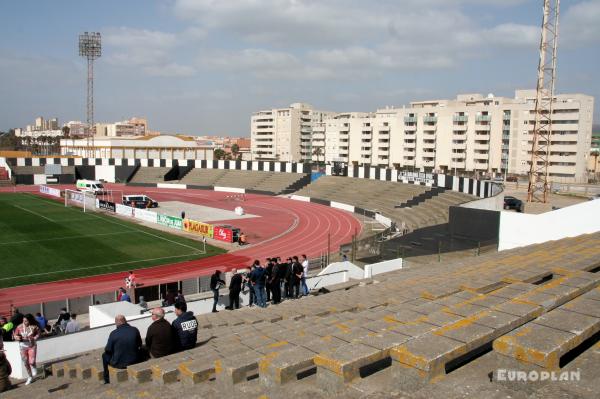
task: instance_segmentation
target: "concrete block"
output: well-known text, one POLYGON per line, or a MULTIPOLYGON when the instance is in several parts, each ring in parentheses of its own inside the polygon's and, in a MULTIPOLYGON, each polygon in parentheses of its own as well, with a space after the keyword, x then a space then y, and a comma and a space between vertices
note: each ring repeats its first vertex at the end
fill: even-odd
POLYGON ((360 369, 384 359, 386 355, 384 351, 362 344, 347 344, 332 351, 321 353, 315 356, 314 362, 317 367, 317 381, 320 387, 328 392, 337 392, 344 388, 344 384, 348 383, 360 377, 360 369))
POLYGON ((215 361, 215 373, 217 385, 222 388, 228 390, 232 389, 235 385, 245 381, 252 376, 258 374, 258 363, 262 356, 259 352, 251 351, 240 355, 232 357, 219 359, 215 361))
POLYGON ((441 327, 446 325, 451 324, 463 319, 463 317, 455 314, 449 313, 443 311, 440 311, 429 314, 426 317, 423 321, 441 327))
POLYGON ((64 362, 61 362, 57 363, 53 363, 51 366, 51 372, 53 376, 58 377, 64 377, 65 375, 65 364, 64 362))
POLYGON ((331 336, 325 337, 320 337, 306 343, 302 344, 302 346, 316 353, 326 352, 347 344, 347 342, 335 337, 331 336))
POLYGON ((575 334, 533 323, 529 323, 494 341, 493 346, 494 351, 506 356, 511 357, 523 362, 535 364, 548 369, 558 369, 560 357, 574 347, 573 344, 576 340, 575 334))
POLYGON ((453 314, 464 317, 468 317, 481 312, 488 310, 489 309, 482 306, 474 305, 467 303, 463 303, 461 304, 454 305, 444 310, 444 312, 453 314))
POLYGON ((600 330, 600 318, 594 317, 557 308, 535 319, 534 323, 539 324, 556 329, 572 333, 576 335, 578 341, 582 342, 600 330))
POLYGON ((600 302, 589 299, 584 295, 573 300, 561 306, 559 309, 566 310, 577 313, 594 317, 600 318, 600 302))
POLYGON ((495 310, 517 316, 521 316, 531 318, 536 318, 544 312, 544 308, 536 304, 526 303, 518 300, 514 299, 496 306, 491 310, 495 310))
POLYGON ((438 326, 429 323, 423 322, 409 322, 405 323, 402 323, 395 326, 389 328, 388 330, 405 335, 413 337, 418 337, 436 329, 438 326))
POLYGON ((311 369, 315 368, 314 361, 315 353, 303 347, 295 347, 284 351, 272 353, 268 356, 263 357, 259 363, 259 373, 260 383, 267 388, 271 388, 297 380, 299 373, 310 371, 311 369))
POLYGON ((430 333, 409 341, 401 345, 391 349, 390 354, 393 361, 392 366, 394 376, 401 375, 405 372, 407 366, 420 370, 419 376, 427 380, 431 380, 445 375, 445 364, 452 360, 467 353, 467 346, 462 342, 449 338, 430 333))
POLYGON ((494 329, 478 324, 476 324, 477 320, 489 313, 486 312, 482 312, 475 315, 445 326, 433 331, 433 335, 446 337, 461 342, 465 343, 467 352, 480 347, 490 342, 497 337, 497 335, 494 329))
POLYGON ((76 363, 75 361, 64 362, 64 377, 69 378, 73 378, 71 379, 77 378, 77 374, 76 363))
POLYGON ((487 293, 498 289, 507 284, 502 281, 498 281, 482 279, 472 279, 464 283, 459 287, 463 290, 479 293, 487 293))
POLYGON ((183 384, 193 385, 207 381, 215 374, 215 364, 213 359, 207 358, 202 359, 196 359, 192 361, 183 363, 178 366, 180 379, 183 384))
POLYGON ((495 310, 490 310, 484 314, 475 321, 478 324, 491 328, 495 330, 495 337, 501 336, 530 321, 535 318, 532 316, 518 316, 507 313, 500 312, 495 310))
POLYGON ((152 367, 150 362, 144 362, 133 365, 127 367, 128 376, 129 380, 135 383, 143 383, 152 381, 152 367))
POLYGON ((404 343, 413 338, 410 336, 391 331, 386 331, 379 333, 371 333, 361 339, 360 342, 365 345, 373 347, 380 350, 384 352, 385 356, 388 357, 391 349, 404 343))
POLYGON ((108 366, 110 382, 111 384, 122 383, 128 380, 128 374, 126 369, 121 369, 113 368, 112 366, 108 366))
POLYGON ((179 381, 179 367, 186 359, 182 359, 180 360, 167 360, 156 363, 152 365, 152 381, 158 384, 162 385, 167 384, 171 384, 179 381))

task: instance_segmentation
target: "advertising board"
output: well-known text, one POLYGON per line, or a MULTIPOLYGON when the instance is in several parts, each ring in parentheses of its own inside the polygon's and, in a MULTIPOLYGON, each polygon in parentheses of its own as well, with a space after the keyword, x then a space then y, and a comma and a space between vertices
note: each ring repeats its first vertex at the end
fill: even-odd
POLYGON ((131 217, 133 217, 133 212, 134 208, 124 205, 120 204, 116 204, 116 213, 120 215, 131 217))
POLYGON ((157 213, 143 209, 135 208, 134 211, 134 216, 137 220, 138 219, 153 223, 157 223, 157 213))
POLYGON ((39 187, 39 192, 50 196, 59 197, 60 199, 61 195, 61 191, 58 189, 53 188, 46 186, 42 185, 40 186, 39 187))
POLYGON ((102 200, 98 200, 98 207, 99 209, 103 209, 112 212, 116 212, 116 204, 113 202, 102 200))
POLYGON ((183 219, 183 229, 184 231, 204 236, 209 238, 213 238, 213 226, 209 224, 204 223, 188 219, 183 219))
POLYGON ((168 215, 158 214, 157 217, 157 223, 164 226, 175 229, 182 230, 183 228, 183 221, 181 218, 169 216, 168 215))
POLYGON ((230 229, 219 226, 214 226, 213 231, 213 239, 231 243, 233 240, 233 231, 230 229))

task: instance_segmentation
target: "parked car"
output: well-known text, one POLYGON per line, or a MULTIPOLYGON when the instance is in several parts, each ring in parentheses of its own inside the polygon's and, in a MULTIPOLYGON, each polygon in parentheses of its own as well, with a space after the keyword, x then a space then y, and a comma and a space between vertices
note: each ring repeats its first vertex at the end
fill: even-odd
POLYGON ((158 207, 158 203, 151 198, 145 195, 124 195, 122 199, 123 205, 131 206, 132 207, 145 209, 146 208, 154 208, 158 207))
POLYGON ((505 196, 504 199, 504 208, 505 210, 514 209, 518 212, 522 212, 523 210, 523 202, 520 200, 514 197, 510 196, 505 196))

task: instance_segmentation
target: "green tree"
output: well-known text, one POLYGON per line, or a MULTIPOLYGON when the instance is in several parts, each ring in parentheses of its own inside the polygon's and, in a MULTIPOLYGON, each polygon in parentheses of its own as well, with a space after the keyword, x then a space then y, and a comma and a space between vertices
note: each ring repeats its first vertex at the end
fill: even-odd
POLYGON ((218 148, 214 150, 214 159, 218 160, 225 159, 225 155, 226 155, 225 151, 222 149, 218 148))
POLYGON ((239 148, 238 144, 233 144, 231 147, 231 151, 233 158, 237 158, 237 156, 239 153, 239 148))
POLYGON ((315 147, 312 153, 316 158, 317 163, 318 162, 320 161, 319 158, 320 157, 324 155, 322 147, 315 147))

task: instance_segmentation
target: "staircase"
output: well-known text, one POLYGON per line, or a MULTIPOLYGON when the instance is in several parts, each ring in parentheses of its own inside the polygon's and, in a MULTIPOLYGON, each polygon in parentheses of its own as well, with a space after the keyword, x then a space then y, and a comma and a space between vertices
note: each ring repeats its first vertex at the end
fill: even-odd
POLYGON ((405 202, 395 206, 395 208, 406 208, 415 206, 426 201, 427 200, 432 198, 446 191, 445 188, 437 187, 432 188, 432 189, 425 192, 417 195, 405 202))

